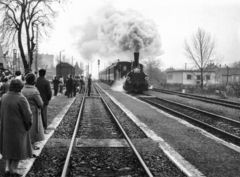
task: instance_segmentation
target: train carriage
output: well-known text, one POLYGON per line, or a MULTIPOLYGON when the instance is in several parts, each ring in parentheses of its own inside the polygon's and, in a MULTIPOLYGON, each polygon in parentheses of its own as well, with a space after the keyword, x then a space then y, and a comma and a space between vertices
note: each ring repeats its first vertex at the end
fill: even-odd
POLYGON ((113 84, 116 81, 124 78, 125 80, 124 84, 123 85, 123 89, 130 92, 138 92, 147 91, 148 89, 148 78, 146 74, 144 73, 143 69, 143 65, 138 63, 139 57, 139 53, 134 53, 134 62, 120 61, 114 63, 107 68, 100 72, 99 75, 100 80, 109 84, 113 84))

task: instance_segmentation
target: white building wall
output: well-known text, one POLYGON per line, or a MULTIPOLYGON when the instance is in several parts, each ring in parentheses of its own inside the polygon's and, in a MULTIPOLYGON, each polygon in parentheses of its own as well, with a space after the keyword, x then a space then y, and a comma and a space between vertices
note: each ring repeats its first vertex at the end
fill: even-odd
POLYGON ((182 78, 183 80, 182 73, 183 72, 174 72, 172 73, 167 73, 167 83, 171 83, 169 84, 174 83, 182 83, 182 78))
MULTIPOLYGON (((171 72, 167 73, 167 83, 173 84, 174 83, 181 83, 185 85, 195 85, 197 82, 197 75, 201 75, 201 73, 199 72, 194 72, 188 71, 184 72, 180 71, 178 72, 171 72), (187 79, 187 75, 191 75, 191 79, 187 79), (171 76, 173 77, 170 77, 171 76)), ((207 85, 210 84, 215 84, 216 82, 215 76, 215 72, 210 72, 212 73, 208 73, 204 74, 204 84, 208 83, 207 84, 207 85), (205 79, 206 75, 210 75, 210 80, 207 80, 205 79)), ((200 80, 199 81, 200 83, 200 80)))

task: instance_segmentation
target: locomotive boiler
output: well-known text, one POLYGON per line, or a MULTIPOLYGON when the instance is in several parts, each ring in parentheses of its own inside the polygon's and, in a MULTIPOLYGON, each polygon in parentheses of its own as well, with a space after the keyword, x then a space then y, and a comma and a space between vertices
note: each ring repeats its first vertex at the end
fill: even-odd
POLYGON ((134 55, 134 61, 132 64, 132 66, 131 71, 126 74, 126 79, 123 85, 123 89, 126 91, 131 92, 135 92, 140 93, 144 91, 148 91, 148 78, 146 74, 144 73, 143 69, 143 65, 139 64, 139 53, 135 52, 134 55))

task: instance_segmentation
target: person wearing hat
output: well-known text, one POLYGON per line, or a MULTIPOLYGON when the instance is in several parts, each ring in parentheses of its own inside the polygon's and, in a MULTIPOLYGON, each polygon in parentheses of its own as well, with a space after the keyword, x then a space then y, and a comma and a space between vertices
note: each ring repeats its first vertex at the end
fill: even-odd
POLYGON ((20 161, 32 157, 32 149, 30 135, 29 131, 32 125, 32 112, 29 105, 28 101, 25 96, 21 92, 23 87, 23 83, 19 80, 15 79, 10 82, 9 92, 5 93, 2 97, 1 101, 0 114, 1 114, 0 119, 1 124, 0 133, 0 152, 2 155, 2 157, 6 162, 5 176, 10 176, 12 173, 12 176, 20 176, 18 166, 20 161))
POLYGON ((88 96, 90 96, 91 88, 92 82, 91 75, 90 73, 88 80, 88 96))
POLYGON ((49 133, 47 131, 47 109, 50 99, 51 101, 52 93, 50 85, 50 82, 45 78, 46 70, 44 69, 40 69, 39 72, 39 77, 37 78, 36 85, 35 85, 40 93, 40 95, 43 101, 43 106, 41 110, 43 122, 43 126, 44 126, 45 133, 49 133))
POLYGON ((19 80, 23 81, 23 80, 22 76, 21 71, 16 71, 15 74, 15 79, 19 79, 19 80))
POLYGON ((43 105, 43 103, 42 99, 38 90, 35 86, 36 80, 36 75, 32 73, 28 73, 25 78, 26 82, 21 92, 26 97, 28 101, 32 112, 33 118, 33 124, 30 130, 30 135, 31 139, 32 147, 34 150, 38 150, 40 148, 34 145, 36 144, 34 143, 45 140, 44 131, 41 115, 41 109, 43 105))

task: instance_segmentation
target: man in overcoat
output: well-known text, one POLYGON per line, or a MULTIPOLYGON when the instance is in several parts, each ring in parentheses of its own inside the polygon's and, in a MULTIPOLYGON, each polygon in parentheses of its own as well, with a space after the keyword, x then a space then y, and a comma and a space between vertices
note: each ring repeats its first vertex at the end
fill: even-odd
POLYGON ((11 81, 9 91, 3 95, 0 104, 0 120, 1 124, 0 135, 0 153, 2 154, 2 158, 6 160, 5 176, 10 176, 10 172, 14 176, 20 176, 18 169, 18 165, 20 160, 26 159, 32 156, 32 150, 30 136, 29 131, 32 125, 32 113, 29 104, 27 100, 21 92, 22 86, 23 88, 23 83, 19 80, 16 79, 11 81))
POLYGON ((40 93, 40 95, 42 99, 44 104, 43 105, 42 109, 41 109, 43 121, 43 124, 45 131, 45 133, 49 133, 46 131, 47 129, 47 109, 50 99, 51 101, 52 93, 50 85, 50 82, 45 78, 46 70, 44 69, 40 69, 39 72, 39 76, 36 82, 36 85, 35 85, 40 93))
POLYGON ((54 92, 54 96, 57 96, 58 92, 58 89, 60 82, 55 75, 53 82, 52 80, 53 84, 54 92))
POLYGON ((73 90, 73 82, 72 75, 70 75, 70 76, 66 83, 67 94, 68 98, 71 97, 72 97, 73 92, 72 94, 73 90))
POLYGON ((90 73, 88 80, 88 96, 90 96, 91 88, 92 82, 91 75, 90 73))

